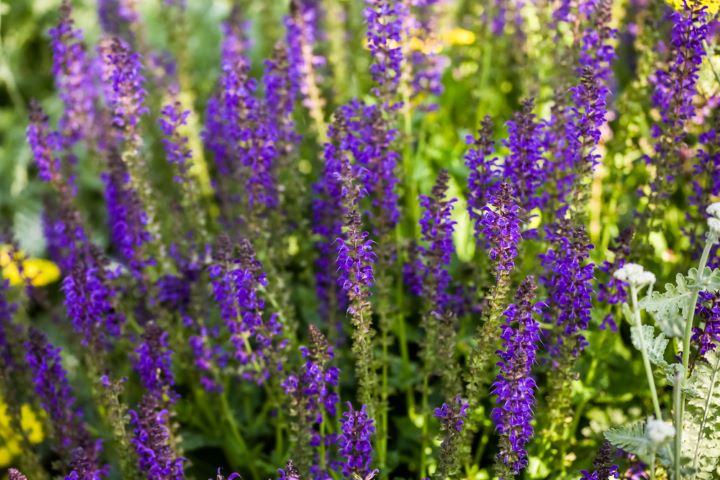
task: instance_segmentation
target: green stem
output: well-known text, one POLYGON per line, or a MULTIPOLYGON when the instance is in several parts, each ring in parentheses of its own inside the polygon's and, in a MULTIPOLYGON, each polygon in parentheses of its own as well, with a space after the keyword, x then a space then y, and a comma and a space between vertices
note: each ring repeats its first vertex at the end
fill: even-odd
POLYGON ((638 308, 637 291, 635 286, 631 284, 630 288, 631 292, 633 315, 635 326, 638 330, 638 337, 640 345, 640 349, 643 361, 645 371, 651 392, 655 415, 658 420, 662 420, 662 416, 651 364, 649 359, 642 332, 642 326, 639 307, 638 308))
POLYGON ((421 413, 423 420, 421 431, 421 451, 420 474, 420 478, 426 478, 427 458, 426 450, 428 447, 428 418, 426 414, 428 407, 429 379, 429 376, 426 372, 423 377, 422 394, 421 413))
MULTIPOLYGON (((682 434, 685 398, 685 394, 682 388, 688 371, 690 355, 690 345, 696 305, 699 298, 700 289, 695 289, 688 311, 684 330, 682 360, 683 369, 680 373, 680 378, 676 381, 675 390, 679 390, 679 403, 676 407, 676 412, 675 427, 676 431, 675 440, 675 452, 674 465, 675 479, 680 480, 680 470, 682 447, 682 434)), ((698 270, 700 276, 704 276, 704 271, 706 267, 711 249, 718 239, 713 233, 709 233, 700 260, 698 270)))

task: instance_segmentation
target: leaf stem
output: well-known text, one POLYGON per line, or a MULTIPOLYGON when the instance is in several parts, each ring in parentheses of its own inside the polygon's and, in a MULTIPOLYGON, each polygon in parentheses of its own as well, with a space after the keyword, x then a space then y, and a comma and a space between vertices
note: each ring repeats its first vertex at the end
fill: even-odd
POLYGON ((630 285, 633 316, 635 326, 638 330, 638 340, 640 345, 640 349, 643 360, 644 367, 650 389, 656 418, 662 421, 662 413, 660 407, 658 396, 654 380, 653 373, 644 339, 640 314, 637 297, 637 288, 632 284, 630 285))

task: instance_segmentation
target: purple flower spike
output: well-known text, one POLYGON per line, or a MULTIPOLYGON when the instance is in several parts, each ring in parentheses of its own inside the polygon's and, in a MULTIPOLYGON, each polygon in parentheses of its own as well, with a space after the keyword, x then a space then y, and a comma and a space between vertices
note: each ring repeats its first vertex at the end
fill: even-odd
POLYGON ((172 402, 176 400, 176 395, 171 389, 174 384, 174 377, 172 371, 172 352, 169 347, 168 340, 168 333, 154 323, 149 323, 145 327, 142 337, 142 342, 136 350, 137 355, 134 366, 146 391, 146 397, 151 397, 161 401, 166 397, 172 402))
POLYGON ((192 153, 188 146, 188 138, 180 133, 180 127, 187 125, 187 119, 190 114, 190 110, 183 110, 180 101, 176 99, 170 103, 165 105, 161 110, 162 117, 159 120, 160 127, 165 137, 162 141, 165 148, 168 161, 178 167, 179 172, 179 176, 175 177, 175 181, 180 183, 187 172, 187 163, 192 157, 192 153))
POLYGON ((53 54, 53 72, 59 95, 64 105, 64 110, 60 122, 60 127, 64 140, 68 142, 68 147, 84 137, 88 137, 91 130, 95 128, 96 104, 98 97, 98 92, 91 75, 91 62, 87 55, 83 41, 82 31, 75 28, 72 18, 72 6, 70 0, 63 0, 60 10, 60 20, 57 26, 49 30, 53 54))
POLYGON ((518 253, 518 247, 521 237, 521 210, 511 193, 511 187, 504 182, 496 189, 496 193, 492 194, 488 200, 489 204, 484 207, 480 218, 483 236, 489 248, 489 256, 495 265, 496 277, 508 274, 514 267, 514 260, 518 253))
POLYGON ((491 417, 495 423, 497 432, 500 436, 500 449, 497 458, 501 478, 518 474, 527 464, 527 453, 524 447, 533 435, 532 423, 535 387, 535 381, 530 374, 535 360, 538 343, 540 339, 539 326, 533 315, 540 312, 539 306, 534 303, 536 287, 533 277, 527 277, 517 291, 514 304, 509 305, 505 313, 506 321, 502 328, 503 349, 498 351, 500 372, 493 383, 492 391, 497 397, 496 406, 491 413, 491 417))
POLYGON ((354 475, 358 475, 362 478, 366 478, 371 472, 370 468, 372 460, 372 446, 371 439, 375 431, 374 421, 367 415, 367 406, 363 405, 361 410, 354 410, 352 404, 347 402, 348 410, 344 413, 344 417, 342 421, 341 434, 338 438, 338 443, 340 454, 346 458, 342 466, 343 474, 347 476, 354 475))
POLYGON ((27 364, 32 374, 35 391, 43 408, 52 424, 53 436, 56 451, 68 464, 70 470, 75 472, 76 478, 96 480, 104 477, 104 469, 98 467, 97 459, 102 449, 100 440, 93 441, 86 428, 67 379, 67 375, 62 365, 59 348, 53 346, 42 332, 34 328, 29 328, 29 338, 25 344, 27 364))
POLYGON ((399 84, 402 73, 403 54, 401 44, 408 13, 405 5, 402 1, 388 0, 366 0, 365 17, 367 24, 367 41, 373 60, 370 69, 371 75, 380 88, 375 90, 377 96, 382 97, 380 92, 389 93, 395 91, 399 84))
POLYGON ((140 55, 131 51, 130 46, 124 41, 118 38, 104 39, 99 50, 103 60, 103 81, 105 85, 105 93, 109 104, 113 110, 113 124, 127 131, 132 136, 137 135, 136 129, 142 115, 149 112, 144 103, 147 92, 144 87, 145 80, 142 74, 142 64, 140 55))
POLYGON ((422 264, 422 269, 425 277, 430 276, 433 282, 430 294, 433 298, 433 303, 439 315, 447 308, 450 301, 450 296, 448 290, 451 279, 448 268, 454 249, 452 237, 455 222, 451 218, 454 204, 456 199, 445 200, 448 188, 449 176, 447 170, 442 170, 439 174, 431 196, 420 195, 420 203, 424 210, 420 222, 423 240, 428 244, 419 248, 420 253, 425 260, 422 264))
POLYGON ((170 440, 169 412, 158 407, 157 399, 146 396, 143 401, 138 411, 129 410, 130 421, 134 431, 133 444, 138 457, 138 467, 146 476, 147 480, 181 480, 185 478, 184 471, 184 465, 185 459, 177 456, 171 445, 170 440))
POLYGON ((504 160, 500 168, 502 178, 511 186, 514 197, 518 199, 519 205, 526 211, 542 206, 545 200, 540 194, 540 189, 546 178, 546 172, 542 155, 544 151, 541 141, 543 126, 538 123, 533 113, 534 105, 533 100, 527 100, 523 102, 521 111, 516 113, 511 120, 507 122, 508 138, 502 142, 508 148, 510 153, 504 160))
POLYGON ((591 318, 592 300, 592 283, 595 265, 587 262, 589 251, 595 248, 589 242, 584 228, 571 225, 567 220, 547 228, 547 236, 552 245, 545 254, 539 256, 546 273, 540 278, 548 293, 548 305, 544 312, 545 322, 556 326, 552 342, 549 347, 551 354, 558 355, 563 347, 575 356, 582 351, 587 343, 582 333, 588 326, 591 318))

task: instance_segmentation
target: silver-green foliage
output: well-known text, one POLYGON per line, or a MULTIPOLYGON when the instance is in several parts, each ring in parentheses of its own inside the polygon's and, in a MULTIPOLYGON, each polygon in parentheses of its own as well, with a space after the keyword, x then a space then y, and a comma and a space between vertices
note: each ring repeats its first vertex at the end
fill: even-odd
POLYGON ((698 362, 689 380, 691 394, 688 394, 686 413, 683 424, 682 451, 690 471, 687 479, 707 480, 720 478, 720 472, 718 468, 720 461, 720 355, 716 352, 711 352, 706 355, 706 362, 698 362))

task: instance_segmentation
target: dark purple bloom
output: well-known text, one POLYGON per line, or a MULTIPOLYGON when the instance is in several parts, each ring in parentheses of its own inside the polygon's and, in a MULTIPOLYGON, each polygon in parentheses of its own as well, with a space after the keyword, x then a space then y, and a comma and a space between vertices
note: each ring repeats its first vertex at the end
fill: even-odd
POLYGON ((176 395, 172 390, 174 383, 174 377, 172 371, 172 352, 168 343, 168 333, 152 321, 146 325, 142 337, 142 341, 136 350, 136 356, 134 364, 134 368, 140 377, 141 382, 146 391, 146 398, 155 398, 159 402, 166 398, 170 401, 175 401, 176 395))
POLYGON ((431 298, 439 316, 448 306, 450 300, 448 290, 451 279, 448 268, 454 249, 452 236, 455 223, 451 218, 454 204, 456 199, 445 200, 448 188, 449 176, 447 170, 441 170, 430 196, 420 195, 420 203, 424 210, 420 220, 422 238, 428 246, 420 246, 419 251, 424 261, 420 264, 429 287, 427 293, 431 298))
POLYGON ((143 400, 138 411, 129 410, 130 420, 134 430, 134 437, 132 441, 138 456, 138 466, 148 480, 184 480, 184 458, 177 456, 171 445, 169 418, 169 411, 158 407, 158 400, 147 396, 143 400))
POLYGON ((657 69, 650 79, 654 89, 652 100, 653 105, 659 112, 662 121, 652 126, 652 134, 656 141, 653 155, 646 158, 647 163, 653 162, 657 168, 657 176, 651 185, 653 197, 665 198, 670 193, 669 189, 675 176, 679 174, 682 162, 677 150, 685 138, 685 126, 695 113, 693 100, 697 92, 698 71, 706 53, 703 43, 708 35, 708 16, 704 7, 687 6, 683 13, 674 11, 670 14, 672 26, 669 56, 667 66, 657 69))
POLYGON ((533 100, 525 100, 522 105, 522 110, 516 113, 511 120, 507 122, 508 138, 502 142, 509 149, 509 154, 499 167, 500 174, 505 182, 511 187, 512 195, 518 200, 519 204, 525 211, 529 211, 536 207, 542 206, 545 200, 542 196, 540 190, 546 178, 546 170, 543 157, 544 148, 541 141, 543 129, 542 125, 536 121, 536 117, 533 113, 534 104, 533 100))
POLYGON ((518 247, 521 237, 521 210, 512 194, 512 189, 508 184, 502 183, 488 199, 488 203, 483 208, 479 222, 481 226, 483 236, 488 247, 489 258, 494 262, 497 277, 508 274, 514 267, 514 260, 518 253, 518 247))
POLYGON ((539 255, 545 271, 540 280, 547 291, 547 307, 544 311, 545 322, 555 326, 551 333, 553 340, 549 347, 552 354, 558 354, 564 346, 575 356, 583 350, 587 343, 582 332, 587 329, 591 318, 592 300, 592 283, 595 266, 587 261, 593 245, 589 243, 584 227, 573 226, 569 221, 564 220, 547 227, 546 233, 551 246, 545 254, 539 255))
MULTIPOLYGON (((324 153, 324 163, 320 179, 313 187, 312 212, 312 231, 318 238, 315 242, 317 257, 315 261, 315 278, 316 292, 320 305, 319 310, 322 318, 327 318, 332 315, 338 310, 344 310, 346 306, 346 296, 338 285, 337 276, 337 267, 334 259, 336 255, 336 239, 341 237, 343 224, 342 199, 342 180, 340 174, 341 168, 340 151, 334 143, 326 143, 324 153)), ((332 139, 336 134, 336 125, 332 124, 329 129, 329 134, 332 139)))
POLYGON ((148 219, 138 194, 131 186, 129 174, 118 153, 110 150, 108 159, 109 165, 109 170, 102 173, 101 178, 105 186, 105 201, 107 208, 110 233, 110 237, 115 247, 132 272, 138 274, 144 266, 153 263, 153 259, 145 259, 144 246, 151 241, 151 236, 148 230, 148 219))
POLYGON ((580 480, 598 480, 619 479, 619 471, 618 466, 613 463, 613 458, 615 453, 615 449, 608 441, 604 441, 601 446, 596 457, 593 461, 593 471, 591 472, 584 470, 580 471, 582 476, 580 480))
POLYGON ((348 410, 344 413, 342 422, 341 433, 338 439, 339 453, 346 458, 342 466, 343 475, 349 476, 353 474, 358 474, 361 478, 365 478, 369 473, 372 460, 372 437, 375 432, 374 420, 367 415, 367 406, 364 404, 360 410, 354 410, 351 403, 347 402, 348 410))
POLYGON ((371 75, 379 87, 375 92, 378 97, 394 93, 399 84, 402 73, 403 52, 401 44, 408 12, 405 3, 393 0, 366 0, 365 17, 367 24, 367 43, 373 58, 370 69, 371 75))
POLYGON ((527 454, 525 447, 533 434, 532 424, 534 399, 536 385, 531 373, 536 356, 536 352, 540 338, 539 326, 533 315, 540 312, 539 306, 534 303, 536 286, 532 277, 527 277, 518 289, 515 299, 515 303, 510 305, 505 312, 506 321, 502 328, 503 349, 498 351, 500 372, 493 383, 492 392, 497 396, 496 405, 491 414, 500 438, 500 450, 497 457, 498 464, 512 474, 518 474, 527 464, 527 454))
POLYGON ((467 416, 467 411, 469 407, 468 403, 458 394, 453 400, 450 405, 443 403, 442 406, 434 410, 434 416, 441 420, 441 430, 448 432, 452 430, 458 432, 462 431, 464 424, 464 420, 467 416))
MULTIPOLYGON (((290 399, 291 409, 296 417, 294 421, 300 426, 301 431, 296 448, 300 450, 306 447, 311 447, 315 452, 314 456, 319 460, 321 446, 327 447, 335 443, 336 435, 331 433, 321 434, 321 424, 337 415, 337 406, 339 398, 336 392, 339 382, 339 369, 328 364, 334 359, 334 353, 332 348, 319 330, 315 326, 310 325, 311 348, 301 347, 300 349, 303 359, 303 364, 300 370, 287 376, 281 386, 290 399)), ((316 461, 315 466, 310 467, 311 477, 317 479, 327 479, 330 473, 323 471, 319 468, 320 461, 316 461)), ((324 463, 329 464, 329 455, 324 463)), ((305 460, 302 454, 298 459, 305 460)))
POLYGON ((254 380, 260 384, 267 380, 272 370, 280 370, 283 366, 277 355, 288 343, 282 339, 282 326, 277 318, 277 314, 265 315, 265 302, 258 292, 267 285, 267 279, 261 264, 256 258, 250 242, 244 239, 240 244, 238 258, 234 258, 227 239, 224 239, 218 249, 215 263, 211 265, 209 271, 212 281, 213 295, 220 308, 221 316, 230 334, 230 340, 234 348, 234 357, 241 365, 243 378, 254 380))
POLYGON ((715 350, 720 342, 720 294, 714 294, 707 292, 700 292, 700 298, 696 310, 696 314, 699 319, 700 325, 693 328, 693 341, 698 347, 700 356, 704 356, 707 352, 715 350))
POLYGON ((10 302, 8 297, 9 281, 6 279, 0 279, 0 374, 7 375, 16 364, 13 352, 13 339, 17 337, 17 333, 18 327, 13 323, 13 318, 18 306, 10 302))
POLYGON ((65 305, 74 329, 82 338, 81 342, 84 346, 94 348, 104 348, 107 336, 118 337, 126 318, 120 313, 116 312, 114 302, 117 293, 108 280, 106 270, 105 261, 91 244, 86 244, 74 257, 71 269, 63 280, 62 287, 65 298, 65 305))
POLYGON ((353 100, 339 108, 335 115, 335 132, 331 139, 337 142, 340 151, 352 157, 353 163, 353 170, 365 188, 362 196, 370 196, 373 209, 371 217, 377 235, 381 236, 391 231, 399 220, 396 167, 399 161, 399 154, 391 148, 397 137, 397 131, 389 127, 382 110, 376 105, 367 105, 357 100, 353 100))
POLYGON ((52 433, 57 453, 64 459, 71 471, 75 470, 78 474, 83 473, 83 479, 99 479, 105 476, 103 468, 98 467, 98 457, 102 448, 100 440, 93 440, 86 428, 67 379, 67 375, 62 365, 59 349, 50 344, 44 334, 35 328, 29 328, 29 339, 25 342, 26 360, 31 372, 36 394, 52 425, 52 433))
POLYGON ((480 221, 483 210, 487 203, 489 194, 496 179, 497 160, 493 155, 495 145, 492 119, 486 115, 481 123, 477 138, 470 136, 466 138, 467 144, 471 146, 465 156, 465 164, 470 172, 468 178, 468 211, 471 218, 474 222, 476 239, 480 241, 483 228, 480 221))

